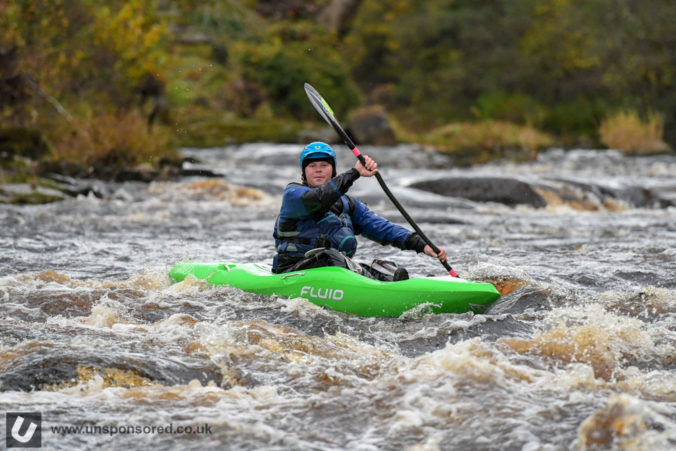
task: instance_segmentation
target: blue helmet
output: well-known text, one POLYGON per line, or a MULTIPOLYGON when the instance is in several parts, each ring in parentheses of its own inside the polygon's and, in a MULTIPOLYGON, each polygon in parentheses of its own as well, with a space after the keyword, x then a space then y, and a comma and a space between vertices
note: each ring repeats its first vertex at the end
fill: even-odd
POLYGON ((312 142, 305 147, 302 151, 300 157, 300 165, 301 169, 304 169, 304 162, 307 160, 325 158, 330 158, 332 162, 335 171, 336 163, 336 156, 335 152, 328 144, 321 142, 312 142))

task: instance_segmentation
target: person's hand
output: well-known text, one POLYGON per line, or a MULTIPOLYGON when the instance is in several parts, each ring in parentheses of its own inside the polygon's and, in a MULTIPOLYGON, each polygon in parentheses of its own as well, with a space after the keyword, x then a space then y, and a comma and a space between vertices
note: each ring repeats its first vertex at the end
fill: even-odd
POLYGON ((440 247, 438 247, 439 251, 439 254, 436 254, 429 245, 426 245, 424 249, 424 253, 429 256, 437 258, 442 262, 448 261, 447 260, 447 254, 444 248, 440 247))
POLYGON ((365 166, 358 160, 355 166, 361 176, 365 177, 369 177, 373 176, 377 172, 377 168, 378 164, 372 159, 364 154, 365 166))

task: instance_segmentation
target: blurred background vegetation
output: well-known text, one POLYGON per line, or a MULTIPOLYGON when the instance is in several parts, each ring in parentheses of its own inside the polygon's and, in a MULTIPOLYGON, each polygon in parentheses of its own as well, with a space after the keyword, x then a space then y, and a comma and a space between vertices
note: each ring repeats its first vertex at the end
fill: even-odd
POLYGON ((84 168, 95 175, 110 175, 109 167, 129 167, 173 159, 179 146, 216 146, 249 141, 297 142, 305 130, 323 127, 303 92, 303 82, 311 82, 331 104, 342 123, 359 107, 378 105, 391 123, 396 141, 425 143, 439 150, 467 155, 472 163, 498 157, 533 158, 542 147, 608 147, 635 152, 663 152, 676 145, 676 9, 672 0, 438 0, 434 1, 388 0, 54 0, 47 2, 0 0, 0 159, 17 164, 18 155, 84 168))

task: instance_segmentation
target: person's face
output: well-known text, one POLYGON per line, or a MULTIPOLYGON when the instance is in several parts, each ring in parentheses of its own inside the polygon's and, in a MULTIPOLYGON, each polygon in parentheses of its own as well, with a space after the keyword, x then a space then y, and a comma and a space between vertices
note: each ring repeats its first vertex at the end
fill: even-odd
POLYGON ((320 186, 328 182, 331 178, 333 170, 331 163, 324 161, 316 161, 308 164, 305 169, 305 173, 308 186, 312 188, 320 186))

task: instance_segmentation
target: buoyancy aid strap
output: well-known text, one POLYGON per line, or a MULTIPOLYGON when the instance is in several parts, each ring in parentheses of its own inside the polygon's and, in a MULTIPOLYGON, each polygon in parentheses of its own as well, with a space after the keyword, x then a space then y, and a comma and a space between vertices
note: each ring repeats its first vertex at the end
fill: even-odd
POLYGON ((278 227, 277 234, 278 238, 287 238, 294 237, 300 234, 300 231, 295 230, 293 231, 280 231, 278 227))
MULTIPOLYGON (((286 250, 292 252, 299 251, 295 245, 298 244, 312 246, 315 248, 330 248, 330 242, 324 234, 323 234, 316 238, 299 238, 294 236, 284 237, 280 237, 280 241, 283 243, 288 243, 286 250)), ((277 250, 279 251, 280 244, 277 250)))
POLYGON ((343 206, 343 208, 342 213, 347 216, 350 216, 350 206, 346 196, 342 196, 341 198, 343 206))

